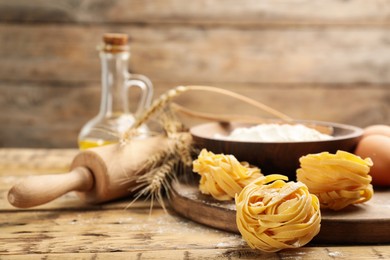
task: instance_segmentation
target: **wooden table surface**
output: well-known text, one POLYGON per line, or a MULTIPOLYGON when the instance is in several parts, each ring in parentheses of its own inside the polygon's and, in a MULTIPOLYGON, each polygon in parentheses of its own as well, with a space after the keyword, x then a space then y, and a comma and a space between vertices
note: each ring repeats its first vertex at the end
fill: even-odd
POLYGON ((177 215, 168 208, 168 214, 161 207, 155 207, 150 215, 148 201, 137 202, 130 209, 125 209, 131 198, 100 205, 89 205, 81 202, 74 193, 69 193, 56 200, 45 205, 30 209, 18 209, 10 206, 6 198, 7 193, 11 186, 27 175, 66 172, 73 157, 77 154, 77 150, 67 149, 0 149, 0 259, 104 259, 108 258, 127 259, 262 259, 390 259, 390 245, 316 245, 312 244, 295 250, 286 250, 271 254, 253 250, 249 248, 239 235, 217 230, 194 223, 177 215))

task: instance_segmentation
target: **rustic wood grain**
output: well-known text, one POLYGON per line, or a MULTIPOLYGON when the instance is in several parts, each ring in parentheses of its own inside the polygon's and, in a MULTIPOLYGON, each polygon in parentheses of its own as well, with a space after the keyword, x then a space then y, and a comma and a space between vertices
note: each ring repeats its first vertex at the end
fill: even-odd
POLYGON ((91 252, 105 252, 112 247, 117 251, 128 251, 141 250, 145 248, 145 242, 149 243, 148 247, 157 250, 171 250, 182 247, 213 249, 220 243, 224 243, 231 247, 239 247, 243 245, 239 235, 227 233, 197 225, 174 215, 165 213, 162 209, 156 209, 148 218, 149 208, 127 211, 122 210, 84 211, 61 211, 37 212, 33 215, 29 212, 12 212, 12 220, 9 213, 1 213, 2 233, 2 246, 0 246, 0 252, 6 252, 11 250, 13 254, 20 254, 25 252, 25 247, 29 242, 30 252, 55 253, 78 252, 82 253, 91 252), (197 233, 204 234, 201 236, 192 236, 197 233), (63 237, 72 237, 64 241, 63 237), (15 239, 19 235, 19 239, 15 239))
POLYGON ((33 175, 66 172, 69 170, 71 163, 73 159, 79 151, 76 149, 37 149, 31 150, 23 149, 0 149, 0 171, 6 173, 7 171, 10 176, 26 175, 28 173, 33 175))
POLYGON ((261 1, 251 0, 242 0, 239 5, 235 0, 224 1, 224 5, 217 0, 201 0, 185 3, 179 0, 135 0, 129 1, 125 0, 107 1, 102 0, 88 1, 78 1, 66 0, 58 2, 47 0, 42 0, 32 3, 27 0, 12 1, 0 0, 0 21, 7 22, 43 22, 86 23, 115 23, 170 24, 177 23, 192 24, 254 25, 287 25, 291 24, 306 25, 380 25, 389 24, 389 10, 387 0, 352 0, 348 1, 336 0, 317 0, 281 1, 265 0, 261 1))
MULTIPOLYGON (((0 259, 11 259, 105 259, 109 258, 122 259, 216 259, 298 259, 386 259, 390 257, 390 245, 356 246, 342 246, 310 244, 304 247, 293 250, 285 250, 270 254, 250 249, 239 235, 209 228, 180 217, 170 210, 166 213, 159 207, 155 207, 151 215, 149 212, 149 201, 136 203, 132 208, 124 211, 127 201, 113 202, 95 206, 79 203, 72 194, 58 199, 56 203, 50 203, 46 206, 25 210, 10 208, 3 199, 3 193, 11 186, 13 181, 24 177, 22 173, 13 176, 12 172, 0 167, 0 259)), ((45 167, 50 170, 53 162, 57 161, 60 154, 64 154, 64 158, 72 157, 71 152, 77 150, 1 149, 0 154, 9 153, 7 160, 7 165, 14 165, 19 162, 30 162, 25 165, 38 165, 37 174, 45 167), (46 153, 46 161, 41 161, 42 155, 46 153)), ((25 174, 29 171, 34 172, 30 169, 26 169, 25 174)))
POLYGON ((285 251, 277 253, 269 254, 263 253, 246 248, 239 249, 231 248, 203 249, 191 249, 157 250, 144 250, 128 252, 94 253, 77 253, 55 254, 29 254, 15 255, 11 256, 7 255, 7 259, 41 259, 41 257, 45 259, 106 259, 110 258, 121 259, 169 259, 167 260, 176 259, 272 259, 300 259, 304 260, 309 259, 370 259, 385 259, 390 257, 386 246, 346 247, 337 247, 327 246, 325 247, 318 247, 302 248, 298 250, 285 251))
MULTIPOLYGON (((387 0, 366 0, 267 1, 243 0, 239 4, 231 0, 224 2, 204 0, 187 3, 178 0, 88 1, 65 0, 60 2, 42 0, 32 3, 26 0, 14 1, 0 0, 0 123, 0 147, 77 147, 77 134, 84 123, 96 114, 100 100, 100 66, 96 46, 105 32, 119 31, 130 34, 132 55, 129 68, 133 72, 147 75, 156 87, 155 97, 172 87, 188 84, 204 84, 226 88, 248 95, 266 103, 271 101, 273 106, 297 118, 323 120, 364 126, 372 124, 389 124, 390 62, 389 41, 390 10, 387 0)), ((248 112, 247 108, 226 101, 211 108, 206 97, 204 102, 189 97, 183 99, 184 104, 204 110, 248 112)))
POLYGON ((226 27, 219 28, 190 26, 137 26, 133 25, 112 27, 101 25, 78 26, 70 24, 58 25, 52 24, 40 25, 30 24, 26 25, 0 24, 0 54, 2 58, 0 65, 0 76, 1 80, 60 81, 64 85, 68 82, 80 82, 100 79, 100 68, 98 54, 95 48, 101 41, 102 34, 110 29, 128 33, 132 38, 131 44, 132 52, 130 66, 135 72, 147 75, 154 81, 182 82, 245 83, 371 83, 387 84, 390 80, 388 69, 390 65, 389 51, 390 31, 389 27, 359 28, 285 28, 279 29, 265 28, 250 28, 246 29, 226 27))
POLYGON ((2 229, 2 245, 0 245, 0 252, 4 255, 24 255, 27 250, 31 254, 63 255, 68 253, 78 255, 99 254, 103 253, 107 256, 114 256, 118 253, 130 252, 129 256, 141 253, 145 257, 160 257, 164 259, 169 259, 187 254, 192 256, 203 255, 207 252, 213 256, 219 256, 223 259, 228 259, 232 257, 250 259, 258 257, 274 257, 278 259, 289 259, 293 257, 302 256, 306 259, 317 258, 321 255, 325 259, 343 258, 352 259, 360 255, 364 259, 378 259, 389 256, 388 246, 330 247, 315 247, 309 246, 293 250, 289 250, 270 254, 249 249, 239 235, 220 231, 201 226, 171 214, 165 213, 161 210, 156 210, 147 218, 148 211, 140 209, 131 212, 106 210, 100 211, 33 212, 12 213, 12 218, 6 213, 2 213, 1 217, 2 229), (179 250, 176 254, 173 250, 179 250))

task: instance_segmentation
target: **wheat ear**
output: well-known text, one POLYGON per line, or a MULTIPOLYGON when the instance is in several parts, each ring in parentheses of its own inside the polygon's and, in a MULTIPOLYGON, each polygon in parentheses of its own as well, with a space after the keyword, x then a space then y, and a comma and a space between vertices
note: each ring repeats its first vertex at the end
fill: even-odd
POLYGON ((177 162, 177 158, 170 158, 164 162, 159 166, 155 168, 143 175, 136 181, 140 184, 133 188, 133 191, 138 190, 138 191, 134 199, 126 208, 128 208, 137 200, 142 196, 146 196, 146 199, 150 198, 151 202, 150 211, 153 207, 154 198, 160 204, 165 211, 166 211, 165 205, 163 199, 162 191, 168 191, 170 187, 170 181, 175 178, 175 173, 174 168, 177 162))

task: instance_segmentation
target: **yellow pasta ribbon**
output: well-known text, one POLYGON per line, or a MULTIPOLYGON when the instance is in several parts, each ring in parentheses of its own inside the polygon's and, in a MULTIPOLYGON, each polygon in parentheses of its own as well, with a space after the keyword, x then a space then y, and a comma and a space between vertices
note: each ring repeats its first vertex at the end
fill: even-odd
POLYGON ((372 198, 373 194, 373 188, 371 184, 372 177, 369 175, 370 167, 374 164, 370 158, 363 159, 353 154, 343 151, 337 151, 335 155, 326 152, 304 156, 300 158, 301 168, 297 170, 297 179, 307 185, 311 193, 317 195, 320 201, 322 208, 328 208, 338 211, 352 204, 356 204, 365 202, 372 198))
POLYGON ((198 173, 201 177, 200 181, 199 188, 202 193, 210 195, 214 198, 221 201, 232 200, 237 193, 241 192, 242 188, 255 179, 263 175, 257 167, 250 167, 247 162, 240 163, 233 155, 215 154, 204 149, 203 148, 197 159, 193 163, 193 171, 198 173))
POLYGON ((259 178, 245 187, 235 199, 236 207, 237 211, 236 216, 236 222, 239 230, 243 238, 251 248, 267 252, 275 252, 283 249, 300 247, 308 243, 319 233, 321 218, 320 207, 318 198, 314 195, 310 194, 306 185, 300 182, 284 182, 289 179, 286 176, 273 174, 259 178))

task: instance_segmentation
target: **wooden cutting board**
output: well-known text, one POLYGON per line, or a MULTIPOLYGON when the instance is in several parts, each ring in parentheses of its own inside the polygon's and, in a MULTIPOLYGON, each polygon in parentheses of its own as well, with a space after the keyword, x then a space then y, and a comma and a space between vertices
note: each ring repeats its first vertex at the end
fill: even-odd
MULTIPOLYGON (((367 244, 390 243, 390 189, 385 190, 376 190, 372 199, 364 204, 350 206, 340 211, 336 212, 329 210, 321 210, 322 216, 320 233, 313 240, 314 243, 346 244, 367 244)), ((181 215, 196 222, 212 227, 232 232, 239 233, 236 223, 236 210, 234 201, 226 202, 220 202, 207 195, 201 194, 198 188, 198 179, 194 178, 191 180, 178 180, 173 183, 170 198, 172 208, 181 215)))

